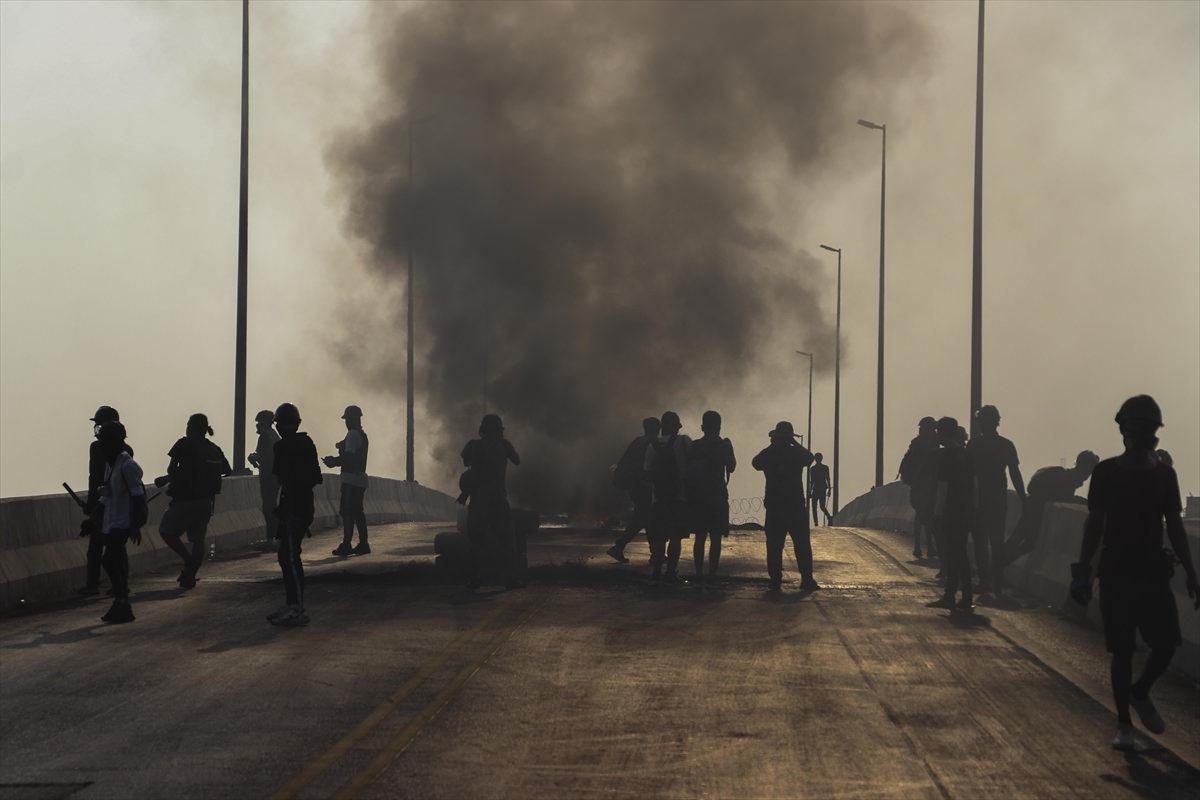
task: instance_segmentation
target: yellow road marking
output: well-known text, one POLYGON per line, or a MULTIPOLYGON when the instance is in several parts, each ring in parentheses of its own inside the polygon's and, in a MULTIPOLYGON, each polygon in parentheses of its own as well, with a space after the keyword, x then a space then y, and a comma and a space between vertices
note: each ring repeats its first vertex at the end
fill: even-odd
POLYGON ((438 656, 422 666, 365 718, 340 740, 272 795, 272 800, 288 800, 321 775, 345 753, 366 736, 413 691, 457 654, 463 647, 505 611, 515 604, 513 600, 498 604, 475 625, 446 646, 438 656))
POLYGON ((461 689, 495 654, 516 632, 541 605, 542 599, 533 602, 496 637, 494 645, 488 648, 482 656, 464 666, 444 688, 437 693, 385 746, 357 777, 340 789, 335 796, 336 800, 349 800, 373 782, 401 754, 407 749, 427 724, 441 712, 461 689))

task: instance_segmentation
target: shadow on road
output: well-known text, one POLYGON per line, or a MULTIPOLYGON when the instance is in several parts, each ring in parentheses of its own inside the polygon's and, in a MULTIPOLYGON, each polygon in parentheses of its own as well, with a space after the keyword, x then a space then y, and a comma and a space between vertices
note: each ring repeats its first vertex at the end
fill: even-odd
POLYGON ((1127 776, 1110 773, 1099 775, 1101 781, 1118 786, 1149 800, 1165 800, 1169 798, 1186 798, 1190 800, 1196 797, 1196 788, 1200 781, 1200 772, 1190 767, 1161 747, 1152 748, 1126 753, 1125 759, 1128 770, 1127 776))
POLYGON ((45 631, 39 632, 38 638, 19 644, 6 645, 3 649, 30 649, 47 645, 67 645, 90 639, 100 638, 96 631, 109 626, 99 623, 58 633, 54 633, 45 631))

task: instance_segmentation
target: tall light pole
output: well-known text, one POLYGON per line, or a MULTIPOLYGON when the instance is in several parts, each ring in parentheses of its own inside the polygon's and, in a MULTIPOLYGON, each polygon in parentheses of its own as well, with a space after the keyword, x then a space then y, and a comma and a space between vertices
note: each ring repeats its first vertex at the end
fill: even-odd
POLYGON ((836 517, 839 507, 839 466, 840 444, 840 332, 841 298, 842 250, 821 243, 820 248, 837 254, 836 324, 835 329, 835 397, 833 447, 832 492, 833 513, 836 517))
MULTIPOLYGON (((809 358, 810 366, 808 380, 808 405, 807 434, 806 443, 810 451, 816 452, 812 442, 812 420, 813 398, 813 370, 814 358, 812 353, 797 350, 796 353, 809 358)), ((811 466, 805 469, 807 479, 808 489, 811 490, 811 466)))
POLYGON ((247 314, 248 154, 248 0, 242 0, 242 53, 239 217, 235 352, 235 378, 233 458, 232 466, 237 473, 245 472, 246 418, 246 360, 247 314))
POLYGON ((973 255, 970 403, 972 435, 976 432, 977 423, 975 416, 982 403, 982 171, 983 149, 983 87, 984 65, 984 0, 979 0, 978 17, 977 82, 975 125, 973 255))
POLYGON ((875 487, 883 486, 884 436, 884 353, 885 287, 885 211, 886 189, 886 125, 859 119, 857 123, 865 128, 882 131, 881 189, 880 211, 879 282, 879 299, 877 389, 877 415, 876 462, 875 487))
POLYGON ((414 125, 411 120, 408 125, 407 164, 408 168, 407 181, 408 204, 406 221, 407 267, 407 356, 406 383, 406 482, 415 483, 414 456, 414 331, 415 297, 413 250, 412 242, 415 228, 413 224, 413 139, 414 125))

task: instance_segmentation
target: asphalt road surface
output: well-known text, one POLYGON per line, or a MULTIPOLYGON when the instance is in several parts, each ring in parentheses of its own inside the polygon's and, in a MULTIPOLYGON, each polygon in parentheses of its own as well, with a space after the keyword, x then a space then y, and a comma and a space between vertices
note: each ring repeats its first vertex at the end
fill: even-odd
POLYGON ((929 566, 907 563, 908 542, 893 533, 823 528, 813 533, 821 591, 800 595, 793 570, 781 598, 767 594, 762 533, 738 533, 727 542, 722 582, 708 588, 648 586, 645 542, 630 548, 631 564, 617 565, 604 556, 605 533, 545 529, 530 543, 531 579, 527 590, 472 592, 439 579, 430 562, 435 525, 409 524, 376 528, 371 556, 343 560, 327 555, 337 540, 327 533, 307 541, 310 626, 285 630, 268 626, 264 616, 283 601, 275 557, 250 550, 218 554, 190 593, 176 589, 172 572, 135 577, 135 624, 109 627, 98 622, 105 600, 63 604, 0 617, 0 798, 422 797, 1005 798, 1197 798, 1200 790, 1200 694, 1174 675, 1155 694, 1170 730, 1162 737, 1139 736, 1137 753, 1117 754, 1107 744, 1115 729, 1102 642, 1095 632, 1030 602, 980 610, 970 625, 923 606, 938 595, 929 566))

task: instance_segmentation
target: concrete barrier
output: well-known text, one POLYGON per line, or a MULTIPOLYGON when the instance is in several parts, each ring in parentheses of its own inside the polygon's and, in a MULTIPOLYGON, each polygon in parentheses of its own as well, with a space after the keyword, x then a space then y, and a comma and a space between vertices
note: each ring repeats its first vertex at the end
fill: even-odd
MULTIPOLYGON (((85 582, 87 541, 78 537, 81 511, 66 494, 0 499, 0 609, 9 608, 23 601, 32 602, 65 598, 85 582)), ((370 524, 381 524, 406 521, 454 521, 458 507, 450 496, 421 485, 373 476, 363 504, 370 524)), ((240 546, 265 538, 257 476, 224 479, 205 542, 219 549, 240 546)), ((132 574, 174 563, 178 558, 163 542, 156 529, 169 499, 163 496, 151 503, 141 546, 129 546, 132 574)), ((338 514, 340 479, 337 474, 324 475, 324 483, 316 488, 314 530, 330 529, 340 524, 338 514)))
MULTIPOLYGON (((1087 507, 1082 504, 1056 503, 1049 505, 1043 515, 1041 531, 1034 551, 1014 563, 1004 574, 1008 585, 1057 607, 1067 601, 1070 578, 1069 565, 1078 559, 1087 507)), ((914 514, 908 502, 908 486, 895 482, 872 490, 846 504, 834 518, 833 525, 896 531, 912 535, 914 514)), ((1170 583, 1179 609, 1184 642, 1171 666, 1200 682, 1200 613, 1193 611, 1186 590, 1184 573, 1180 568, 1170 583)), ((1200 521, 1188 519, 1184 523, 1193 560, 1200 556, 1200 521)), ((1020 515, 1020 503, 1015 493, 1010 490, 1006 537, 1010 535, 1020 515)), ((1101 624, 1098 601, 1087 608, 1087 620, 1099 629, 1101 624)), ((1072 614, 1077 607, 1070 603, 1065 609, 1072 614)))

